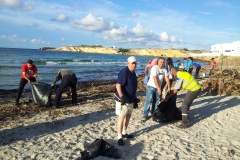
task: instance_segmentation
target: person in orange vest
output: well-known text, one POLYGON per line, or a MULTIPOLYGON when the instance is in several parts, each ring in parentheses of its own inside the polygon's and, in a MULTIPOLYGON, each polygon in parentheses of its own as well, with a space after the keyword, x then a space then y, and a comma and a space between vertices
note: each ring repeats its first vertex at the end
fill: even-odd
POLYGON ((189 114, 190 107, 195 98, 197 97, 201 90, 201 86, 197 80, 189 73, 188 72, 180 71, 176 67, 172 67, 171 71, 174 76, 177 77, 173 92, 172 92, 168 95, 167 95, 163 101, 166 102, 167 102, 169 98, 176 94, 181 88, 185 90, 187 90, 184 100, 181 107, 182 117, 182 123, 177 127, 182 128, 188 128, 190 123, 189 114))

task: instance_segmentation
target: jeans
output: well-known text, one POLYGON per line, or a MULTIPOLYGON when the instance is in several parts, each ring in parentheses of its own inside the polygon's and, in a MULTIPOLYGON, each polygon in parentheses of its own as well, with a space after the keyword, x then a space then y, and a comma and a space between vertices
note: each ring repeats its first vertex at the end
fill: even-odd
MULTIPOLYGON (((16 102, 19 102, 19 100, 21 96, 23 90, 25 86, 28 82, 25 78, 21 78, 19 85, 19 89, 18 89, 16 98, 16 102)), ((36 80, 37 79, 33 78, 29 80, 32 82, 35 82, 36 80)))
POLYGON ((146 96, 144 108, 143 112, 143 116, 148 116, 148 115, 150 108, 149 109, 151 101, 152 99, 152 108, 151 112, 152 116, 153 114, 161 96, 161 94, 160 96, 157 92, 157 88, 151 87, 152 86, 147 86, 146 96))

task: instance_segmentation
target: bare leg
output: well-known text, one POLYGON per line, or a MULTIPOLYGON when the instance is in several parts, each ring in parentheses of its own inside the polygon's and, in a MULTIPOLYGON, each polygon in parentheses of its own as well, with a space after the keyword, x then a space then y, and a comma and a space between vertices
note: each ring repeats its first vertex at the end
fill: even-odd
POLYGON ((127 114, 124 119, 124 123, 123 128, 124 130, 128 130, 127 129, 131 116, 131 114, 127 114))
POLYGON ((123 126, 123 124, 125 120, 126 116, 119 116, 118 118, 117 131, 118 134, 122 134, 123 126))

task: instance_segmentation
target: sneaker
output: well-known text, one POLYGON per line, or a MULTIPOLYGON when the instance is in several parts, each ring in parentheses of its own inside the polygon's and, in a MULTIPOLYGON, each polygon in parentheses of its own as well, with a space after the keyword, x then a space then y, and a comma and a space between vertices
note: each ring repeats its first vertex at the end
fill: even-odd
POLYGON ((135 136, 132 135, 126 134, 121 136, 124 138, 133 138, 135 136))
POLYGON ((17 106, 21 105, 20 104, 19 101, 16 101, 15 104, 17 106))
POLYGON ((123 140, 123 138, 122 138, 118 140, 118 145, 120 146, 124 146, 125 144, 123 140))
POLYGON ((184 123, 182 123, 176 127, 183 129, 188 128, 188 124, 184 123))
POLYGON ((143 116, 142 122, 146 122, 147 120, 147 116, 143 116))

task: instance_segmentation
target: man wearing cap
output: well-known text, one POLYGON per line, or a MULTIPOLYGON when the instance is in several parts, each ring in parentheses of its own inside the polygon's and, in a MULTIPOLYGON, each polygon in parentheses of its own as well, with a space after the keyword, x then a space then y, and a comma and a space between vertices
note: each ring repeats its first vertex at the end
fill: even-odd
POLYGON ((124 68, 119 72, 117 81, 116 86, 117 91, 116 92, 115 96, 116 106, 116 115, 118 115, 117 129, 118 139, 118 145, 122 146, 125 144, 123 140, 123 138, 133 138, 133 135, 130 135, 126 133, 126 132, 129 122, 133 108, 134 101, 136 97, 137 85, 137 77, 135 71, 137 65, 137 61, 135 57, 134 56, 130 56, 127 60, 127 67, 124 68))
POLYGON ((211 76, 215 73, 214 72, 216 66, 216 62, 213 57, 212 59, 211 57, 211 67, 210 71, 209 76, 211 76))
POLYGON ((189 113, 190 107, 192 103, 197 96, 200 92, 201 90, 201 86, 197 80, 189 73, 188 72, 180 71, 176 67, 172 67, 171 71, 173 75, 177 77, 178 78, 175 84, 173 92, 172 92, 168 95, 165 97, 164 102, 166 102, 182 88, 182 89, 187 90, 184 100, 181 107, 182 117, 182 123, 177 127, 182 128, 188 128, 190 121, 189 117, 189 113))
POLYGON ((28 62, 22 65, 22 70, 21 79, 20 81, 18 90, 16 98, 15 105, 19 105, 20 104, 19 102, 22 92, 24 88, 27 83, 35 82, 36 80, 37 74, 38 76, 37 71, 37 67, 34 65, 32 60, 30 59, 26 61, 28 62))
POLYGON ((152 100, 151 114, 153 115, 155 108, 158 104, 159 101, 162 96, 162 89, 164 88, 161 88, 164 78, 166 80, 168 88, 168 92, 170 92, 170 81, 168 77, 168 73, 166 69, 164 68, 165 60, 162 56, 158 60, 158 64, 152 67, 151 69, 150 78, 147 84, 147 89, 146 93, 145 104, 143 110, 143 122, 146 122, 148 118, 147 118, 149 111, 151 100, 152 100))

